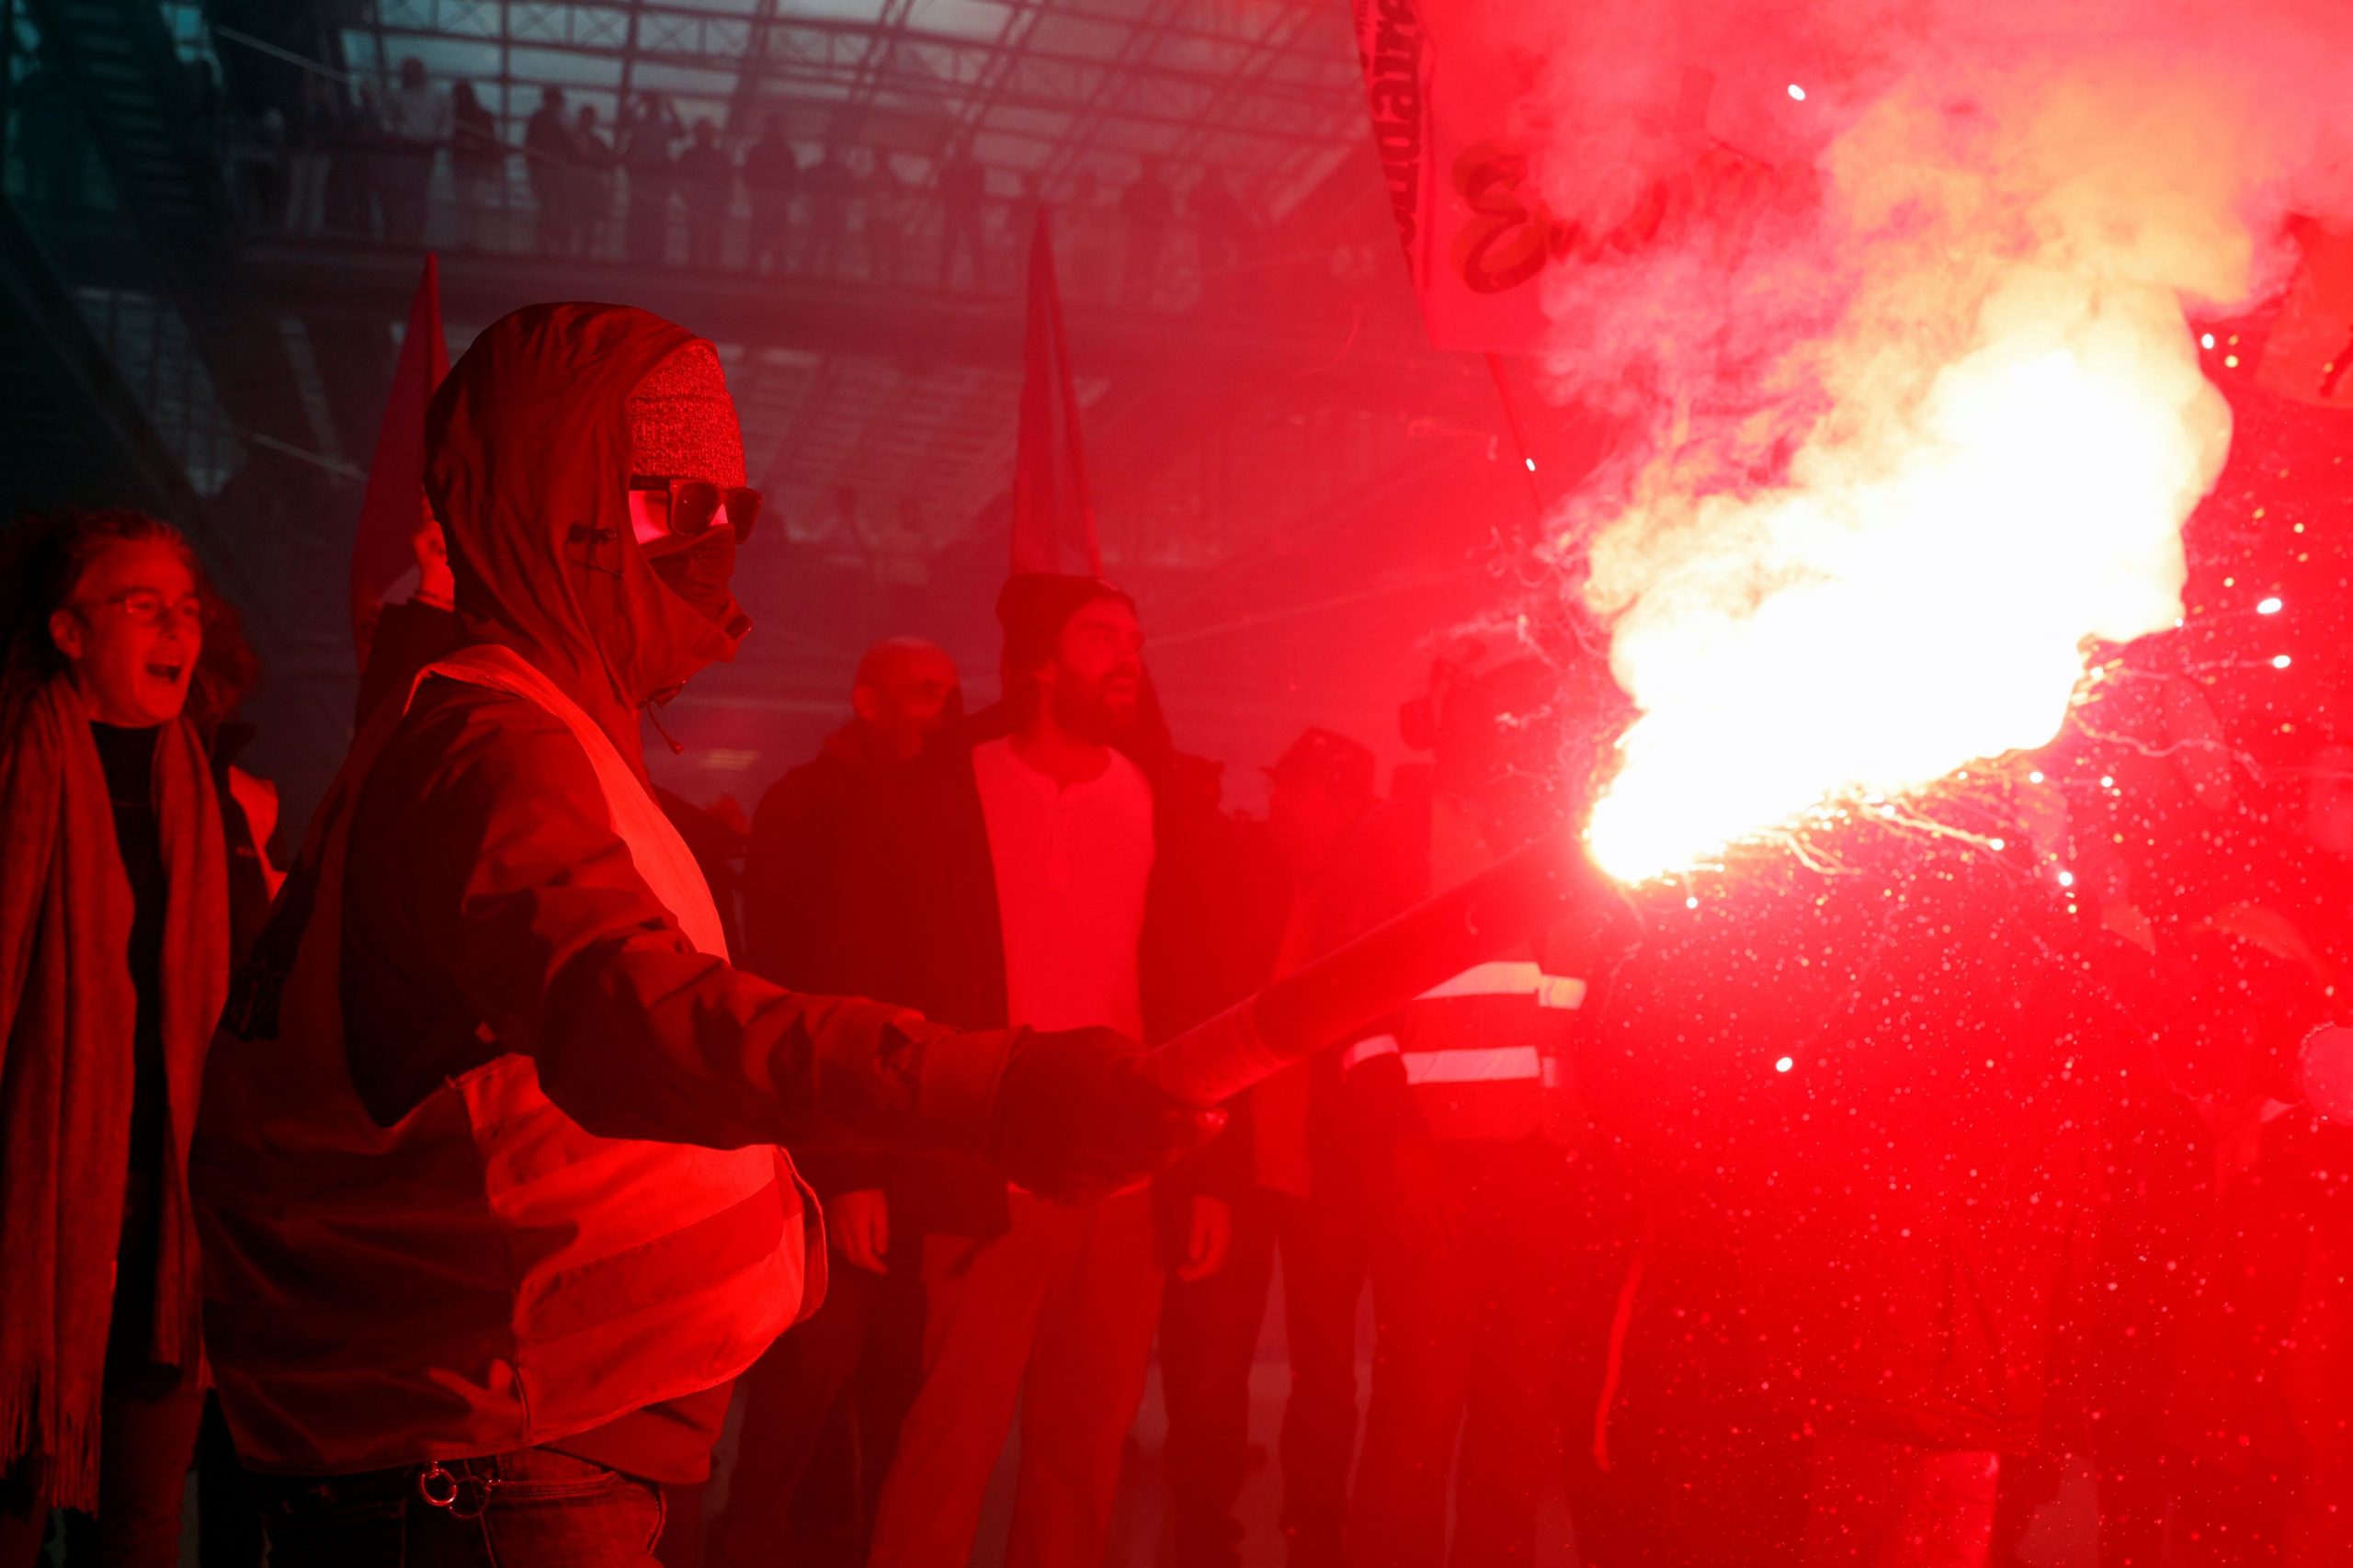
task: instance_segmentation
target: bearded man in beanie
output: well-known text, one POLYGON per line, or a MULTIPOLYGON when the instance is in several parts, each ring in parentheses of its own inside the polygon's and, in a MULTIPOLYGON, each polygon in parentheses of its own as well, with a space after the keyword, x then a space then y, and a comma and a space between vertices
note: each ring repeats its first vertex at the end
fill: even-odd
POLYGON ((961 1033, 897 1006, 793 994, 731 967, 708 887, 649 790, 638 739, 641 712, 738 644, 748 625, 729 580, 758 506, 713 347, 642 311, 577 303, 526 308, 488 328, 438 389, 428 416, 426 489, 446 532, 462 646, 434 660, 373 710, 320 814, 212 1056, 196 1147, 214 1372, 238 1451, 270 1488, 270 1558, 282 1568, 355 1563, 649 1564, 665 1519, 664 1489, 701 1480, 736 1377, 823 1293, 823 1229, 782 1144, 829 1139, 933 1149, 984 1159, 1032 1189, 1079 1201, 1139 1179, 1209 1131, 1137 1082, 1131 1045, 1108 1031, 961 1033))
MULTIPOLYGON (((1222 962, 1207 949, 1213 923, 1200 901, 1196 835, 1208 831, 1156 713, 1140 654, 1143 637, 1129 596, 1094 577, 1024 573, 1009 580, 999 600, 1006 701, 945 735, 875 799, 854 843, 855 976, 861 988, 970 1028, 1107 1027, 1155 1040, 1205 1016, 1222 1002, 1222 962)), ((918 1246, 927 1301, 924 1380, 883 1487, 870 1562, 877 1568, 954 1568, 971 1556, 985 1489, 1019 1404, 1023 1456, 1007 1562, 1060 1568, 1102 1561, 1125 1436, 1141 1399, 1165 1271, 1210 1272, 1222 1257, 1231 1213, 1204 1173, 1117 1196, 1081 1210, 1057 1209, 972 1162, 943 1161, 902 1173, 889 1193, 894 1244, 918 1246)))

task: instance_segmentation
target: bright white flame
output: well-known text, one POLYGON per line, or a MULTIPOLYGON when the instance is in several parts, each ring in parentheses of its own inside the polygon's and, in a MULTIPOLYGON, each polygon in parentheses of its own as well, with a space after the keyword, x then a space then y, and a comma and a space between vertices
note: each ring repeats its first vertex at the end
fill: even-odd
POLYGON ((1980 347, 1938 374, 1906 447, 1865 457, 1823 445, 1801 452, 1789 487, 1753 497, 1711 496, 1694 507, 1690 537, 1741 541, 1740 550, 1692 554, 1656 576, 1614 627, 1612 667, 1643 712, 1621 741, 1624 766, 1591 820, 1593 854, 1609 873, 1631 881, 1679 868, 1847 794, 1913 792, 1974 759, 2043 745, 2058 732, 2084 671, 2084 639, 2123 640, 2174 625, 2185 571, 2177 525, 2212 475, 2207 453, 2183 435, 2189 409, 2221 424, 2180 330, 2149 330, 2163 300, 2078 300, 2075 308, 1980 347))
POLYGON ((1800 85, 1790 84, 1787 90, 1790 98, 1796 101, 1804 101, 1807 96, 1805 91, 1800 85))
POLYGON ((2279 597, 2275 596, 2266 597, 2258 602, 2256 608, 2258 614, 2268 616, 2279 613, 2283 608, 2283 600, 2279 597))
POLYGON ((2284 653, 2274 656, 2270 662, 2274 669, 2285 669, 2290 666, 2291 661, 2290 655, 2284 653))
POLYGON ((2057 875, 2057 881, 2062 887, 2073 887, 2075 882, 2075 878, 2073 872, 2062 869, 2057 875))
POLYGON ((1785 1055, 1777 1059, 1774 1064, 1776 1072, 1786 1074, 1792 1070, 1794 1064, 1793 1058, 1785 1055))
POLYGON ((1620 767, 1587 829, 1594 858, 1609 874, 1634 881, 1688 866, 1858 797, 1905 798, 1982 759, 2043 746, 2056 734, 2086 675, 2086 646, 2172 629, 2183 615, 2181 523, 2218 474, 2229 442, 2230 409, 2204 377, 2182 298, 2230 299, 2250 285, 2254 243, 2227 209, 2222 176, 2153 153, 2219 133, 2128 74, 2112 79, 2009 82, 1961 119, 1928 91, 1883 99, 1824 153, 1824 214, 1787 255, 1847 270, 1827 294, 1808 295, 1786 255, 1754 251, 1729 305, 1783 310, 1791 337, 1738 371, 1707 369, 1719 318, 1693 322, 1688 353, 1665 315, 1656 324, 1670 374, 1705 376, 1679 428, 1667 429, 1591 540, 1585 600, 1610 626, 1612 671, 1640 712, 1620 742, 1620 767))

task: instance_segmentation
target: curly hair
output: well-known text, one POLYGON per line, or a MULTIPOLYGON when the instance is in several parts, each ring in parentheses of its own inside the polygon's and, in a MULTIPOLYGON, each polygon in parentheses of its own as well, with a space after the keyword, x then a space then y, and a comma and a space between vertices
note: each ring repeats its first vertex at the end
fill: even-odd
POLYGON ((133 508, 106 508, 26 514, 0 532, 0 736, 12 732, 20 705, 35 691, 66 669, 68 662, 49 632, 53 613, 68 603, 86 569, 105 550, 120 543, 160 541, 173 546, 188 564, 202 608, 203 645, 188 697, 188 716, 207 737, 256 684, 260 667, 234 609, 218 595, 186 536, 166 522, 133 508))

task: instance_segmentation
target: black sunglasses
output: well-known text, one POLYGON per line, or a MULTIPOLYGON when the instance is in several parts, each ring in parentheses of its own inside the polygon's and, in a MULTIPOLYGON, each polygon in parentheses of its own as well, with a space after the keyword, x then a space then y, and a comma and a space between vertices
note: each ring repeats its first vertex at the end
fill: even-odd
POLYGON ((630 487, 632 491, 667 495, 666 524, 650 531, 642 525, 637 535, 642 545, 668 536, 693 537, 707 531, 722 506, 739 544, 748 541, 761 507, 761 494, 756 489, 744 486, 722 486, 703 481, 633 476, 630 487))

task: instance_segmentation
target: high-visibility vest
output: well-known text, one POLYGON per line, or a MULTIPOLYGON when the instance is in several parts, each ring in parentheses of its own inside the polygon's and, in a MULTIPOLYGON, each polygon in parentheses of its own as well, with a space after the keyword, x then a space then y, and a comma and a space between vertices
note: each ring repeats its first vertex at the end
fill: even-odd
MULTIPOLYGON (((788 1158, 773 1146, 727 1151, 592 1136, 546 1097, 530 1058, 506 1052, 444 1085, 390 1127, 376 1124, 352 1085, 345 1056, 339 991, 342 885, 350 807, 399 715, 392 712, 365 732, 335 788, 341 820, 325 835, 316 903, 284 993, 278 1040, 222 1040, 213 1052, 199 1141, 211 1360, 228 1424, 245 1463, 277 1474, 347 1473, 512 1450, 592 1429, 649 1404, 711 1388, 744 1372, 800 1314, 816 1230, 788 1158)), ((425 672, 522 697, 565 722, 593 763, 613 825, 646 881, 699 951, 725 955, 717 910, 692 855, 606 736, 552 683, 508 650, 472 647, 425 672)))
POLYGON ((1511 1140, 1533 1135, 1545 1126, 1544 1097, 1548 1087, 1564 1087, 1566 1041, 1573 1014, 1585 998, 1584 982, 1544 973, 1534 961, 1496 961, 1476 965, 1426 993, 1392 1017, 1390 1030, 1356 1041, 1342 1053, 1344 1071, 1355 1072, 1381 1056, 1397 1058, 1424 1121, 1435 1137, 1450 1140, 1511 1140))

